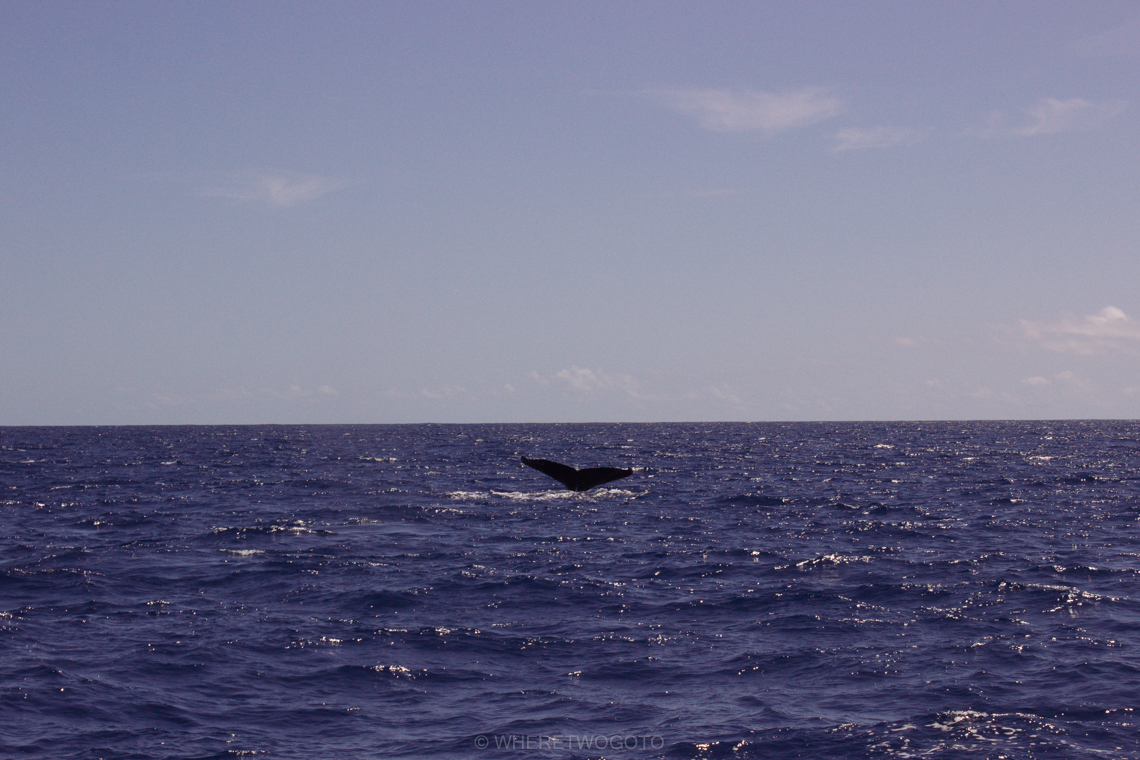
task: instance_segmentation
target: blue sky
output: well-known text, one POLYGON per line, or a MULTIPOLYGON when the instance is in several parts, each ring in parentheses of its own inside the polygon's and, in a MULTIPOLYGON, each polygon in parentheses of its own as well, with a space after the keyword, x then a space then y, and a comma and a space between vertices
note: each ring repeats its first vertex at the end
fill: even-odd
POLYGON ((0 424, 320 423, 581 421, 1130 418, 1140 416, 1140 9, 1136 2, 340 2, 37 2, 0 4, 2 210, 0 221, 0 424))

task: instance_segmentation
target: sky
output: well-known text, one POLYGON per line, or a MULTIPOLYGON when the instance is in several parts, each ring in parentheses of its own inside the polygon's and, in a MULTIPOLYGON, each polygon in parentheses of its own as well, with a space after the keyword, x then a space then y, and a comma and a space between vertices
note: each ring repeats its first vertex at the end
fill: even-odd
POLYGON ((9 0, 0 14, 0 425, 1017 419, 1140 418, 1140 3, 1130 0, 969 2, 580 0, 573 2, 130 2, 9 0))

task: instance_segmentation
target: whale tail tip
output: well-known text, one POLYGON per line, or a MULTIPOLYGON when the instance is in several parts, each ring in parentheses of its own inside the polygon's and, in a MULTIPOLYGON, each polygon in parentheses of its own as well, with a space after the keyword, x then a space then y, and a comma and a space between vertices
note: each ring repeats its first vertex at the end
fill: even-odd
POLYGON ((524 456, 520 459, 524 464, 543 473, 560 482, 569 490, 581 492, 609 482, 627 477, 633 473, 633 469, 627 469, 608 467, 585 468, 580 470, 551 460, 529 458, 524 456))

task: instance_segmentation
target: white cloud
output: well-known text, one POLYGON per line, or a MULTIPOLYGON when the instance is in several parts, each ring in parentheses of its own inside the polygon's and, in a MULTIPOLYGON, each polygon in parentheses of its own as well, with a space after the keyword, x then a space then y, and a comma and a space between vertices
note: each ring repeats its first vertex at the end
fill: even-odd
POLYGON ((1070 313, 1053 322, 1021 320, 1020 325, 1023 336, 1051 351, 1087 355, 1117 352, 1134 352, 1140 340, 1140 326, 1120 309, 1113 306, 1108 306, 1097 313, 1078 318, 1070 313))
POLYGON ((1089 383, 1088 382, 1077 378, 1072 371, 1065 371, 1055 375, 1058 382, 1075 385, 1082 387, 1088 387, 1089 383))
POLYGON ((836 139, 835 151, 840 152, 848 150, 859 150, 875 148, 883 148, 915 142, 919 137, 913 130, 893 127, 876 127, 874 128, 851 128, 838 131, 832 136, 836 139))
POLYGON ((965 133, 988 137, 1029 137, 1092 129, 1100 126, 1124 111, 1127 105, 1125 100, 1112 100, 1098 103, 1078 98, 1063 100, 1052 98, 1042 98, 1032 107, 1024 110, 1025 117, 1020 126, 1010 126, 1004 115, 997 112, 991 115, 989 127, 978 130, 969 130, 965 133))
POLYGON ((1052 98, 1042 98, 1036 106, 1026 111, 1030 121, 1027 125, 1013 130, 1012 134, 1019 136, 1031 136, 1089 129, 1096 127, 1122 112, 1126 103, 1122 100, 1107 101, 1103 103, 1095 103, 1081 99, 1059 100, 1052 98))
POLYGON ((1011 125, 1004 114, 995 111, 990 117, 990 123, 982 129, 971 129, 962 133, 978 137, 1036 137, 1040 134, 1057 134, 1061 132, 1075 132, 1095 129, 1122 113, 1127 106, 1125 100, 1106 100, 1102 103, 1076 98, 1061 100, 1054 98, 1042 98, 1031 108, 1025 108, 1025 116, 1019 125, 1011 125))
POLYGON ((235 390, 229 389, 222 392, 221 397, 228 399, 268 400, 317 402, 322 397, 332 397, 337 395, 337 391, 331 386, 327 385, 321 386, 314 391, 296 384, 292 384, 283 389, 272 387, 264 387, 251 392, 245 388, 240 388, 235 390))
POLYGON ((844 109, 842 102, 821 88, 808 88, 786 93, 773 93, 758 91, 739 91, 706 89, 664 90, 652 91, 648 93, 669 107, 695 118, 702 127, 711 131, 724 132, 762 131, 771 134, 815 123, 840 114, 844 109))
POLYGON ((620 374, 612 375, 601 370, 593 370, 572 366, 571 368, 563 369, 556 373, 555 377, 569 384, 571 388, 580 392, 590 392, 607 389, 617 389, 625 392, 635 398, 640 397, 639 385, 635 379, 628 375, 620 374))
POLYGON ((742 399, 734 392, 721 386, 712 386, 708 389, 711 396, 721 401, 738 406, 743 404, 742 399))
POLYGON ((425 398, 434 400, 445 399, 449 400, 460 399, 472 399, 475 397, 465 387, 461 386, 444 385, 433 389, 429 388, 422 388, 420 394, 425 398))
POLYGON ((1032 387, 1044 389, 1051 386, 1053 393, 1062 392, 1072 392, 1072 388, 1081 391, 1093 390, 1093 384, 1087 380, 1079 378, 1071 371, 1064 371, 1054 375, 1050 378, 1035 376, 1020 379, 1021 384, 1032 387))
POLYGON ((344 179, 284 172, 256 174, 252 173, 233 175, 223 182, 212 187, 203 188, 202 195, 227 198, 245 202, 262 202, 274 206, 287 207, 303 202, 313 200, 323 195, 343 189, 350 184, 344 179))

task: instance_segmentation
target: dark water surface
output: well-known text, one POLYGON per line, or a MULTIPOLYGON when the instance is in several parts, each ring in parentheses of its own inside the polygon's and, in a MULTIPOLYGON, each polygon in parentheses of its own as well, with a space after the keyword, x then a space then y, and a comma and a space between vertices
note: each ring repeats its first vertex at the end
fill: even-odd
POLYGON ((1140 758, 1140 422, 0 428, 0 756, 59 758, 791 758, 1140 758), (637 469, 633 476, 586 493, 572 493, 519 462, 520 455, 637 469))

